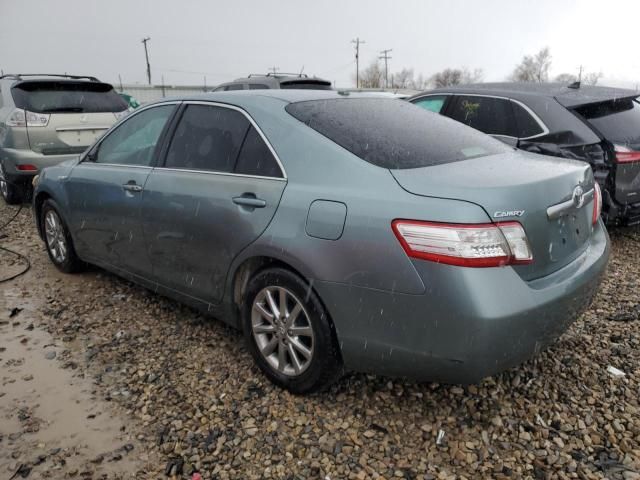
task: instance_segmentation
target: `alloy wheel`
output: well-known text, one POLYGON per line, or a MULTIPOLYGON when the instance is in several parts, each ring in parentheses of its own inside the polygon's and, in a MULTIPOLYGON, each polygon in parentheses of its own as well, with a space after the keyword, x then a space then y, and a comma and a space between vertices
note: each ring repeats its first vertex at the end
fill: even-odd
POLYGON ((292 292, 285 288, 278 286, 271 286, 263 289, 256 295, 252 307, 251 320, 252 334, 260 353, 273 369, 282 374, 292 377, 299 376, 308 368, 312 361, 314 353, 314 335, 309 316, 302 303, 292 292))
POLYGON ((67 244, 64 231, 64 228, 58 214, 53 210, 48 210, 45 215, 45 234, 48 248, 51 255, 56 262, 60 264, 66 260, 67 256, 67 244))

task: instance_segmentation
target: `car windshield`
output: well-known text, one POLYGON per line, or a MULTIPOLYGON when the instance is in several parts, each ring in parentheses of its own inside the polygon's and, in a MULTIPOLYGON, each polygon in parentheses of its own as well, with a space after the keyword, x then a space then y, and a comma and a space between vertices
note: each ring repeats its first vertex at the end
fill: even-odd
POLYGON ((365 161, 384 168, 402 169, 432 166, 510 151, 507 147, 485 135, 458 123, 429 112, 412 104, 395 99, 373 98, 339 98, 341 99, 316 100, 293 103, 286 107, 288 113, 365 161))
POLYGON ((45 81, 20 82, 12 88, 12 93, 16 107, 38 113, 81 113, 120 112, 126 110, 128 106, 125 100, 117 94, 111 85, 97 82, 45 81))
POLYGON ((628 98, 592 104, 576 109, 578 113, 604 135, 606 139, 614 143, 626 145, 632 148, 640 148, 640 106, 636 98, 628 98))

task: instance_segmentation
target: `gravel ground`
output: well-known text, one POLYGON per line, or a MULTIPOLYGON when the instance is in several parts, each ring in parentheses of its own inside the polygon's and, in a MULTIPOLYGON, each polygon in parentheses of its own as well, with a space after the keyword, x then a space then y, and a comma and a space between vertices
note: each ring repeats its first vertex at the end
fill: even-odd
MULTIPOLYGON (((78 478, 133 476, 137 478, 160 478, 166 475, 189 479, 196 470, 206 479, 277 478, 295 479, 398 478, 422 479, 487 478, 512 479, 582 478, 640 479, 640 229, 618 229, 611 232, 613 253, 607 276, 592 307, 551 348, 525 364, 470 387, 428 384, 350 373, 326 393, 298 398, 269 384, 254 365, 238 333, 183 306, 97 269, 75 276, 60 275, 50 263, 34 229, 31 211, 24 210, 5 231, 8 235, 0 244, 28 254, 33 268, 19 279, 0 285, 0 290, 21 292, 18 299, 5 294, 5 310, 0 312, 6 328, 0 331, 0 345, 33 317, 36 331, 51 336, 61 350, 54 362, 78 381, 90 382, 96 405, 116 422, 123 422, 129 435, 137 442, 125 473, 100 468, 87 457, 78 478), (14 327, 8 316, 13 305, 27 308, 14 317, 22 322, 14 327), (606 370, 611 365, 626 374, 619 378, 606 370)), ((5 410, 0 421, 0 455, 31 466, 44 477, 65 478, 77 473, 51 456, 37 466, 32 451, 10 436, 18 412, 5 410)), ((20 265, 5 252, 0 252, 0 277, 20 265)), ((0 349, 0 375, 4 377, 13 359, 0 349)), ((9 216, 9 208, 0 204, 0 223, 9 216)))

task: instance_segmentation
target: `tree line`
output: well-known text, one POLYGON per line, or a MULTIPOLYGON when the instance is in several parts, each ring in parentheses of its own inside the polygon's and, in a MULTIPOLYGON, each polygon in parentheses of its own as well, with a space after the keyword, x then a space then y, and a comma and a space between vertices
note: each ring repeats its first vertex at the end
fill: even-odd
MULTIPOLYGON (((420 90, 482 82, 484 78, 484 72, 482 68, 472 69, 465 67, 447 68, 430 76, 425 77, 422 73, 415 75, 414 68, 404 68, 397 72, 389 74, 388 82, 389 88, 396 89, 415 89, 420 90)), ((573 83, 577 81, 589 85, 596 85, 603 76, 602 71, 596 72, 589 72, 580 70, 579 74, 561 73, 550 79, 550 70, 552 63, 552 58, 549 46, 532 55, 525 55, 506 80, 517 82, 535 82, 539 83, 551 81, 565 83, 573 83)), ((383 88, 386 82, 384 69, 377 58, 360 73, 360 88, 383 88)))

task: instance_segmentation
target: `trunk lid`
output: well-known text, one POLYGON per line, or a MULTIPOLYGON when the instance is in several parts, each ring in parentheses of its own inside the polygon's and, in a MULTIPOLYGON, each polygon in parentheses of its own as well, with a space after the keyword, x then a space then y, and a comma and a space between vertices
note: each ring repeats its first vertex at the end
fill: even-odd
POLYGON ((102 112, 104 113, 51 113, 47 127, 27 127, 30 146, 32 150, 45 155, 72 154, 82 152, 109 129, 116 119, 113 113, 102 112))
POLYGON ((533 252, 533 264, 513 266, 525 280, 531 280, 545 276, 563 267, 579 256, 587 247, 592 232, 593 196, 588 194, 594 189, 593 175, 587 163, 519 152, 514 152, 467 160, 448 164, 421 168, 390 171, 402 188, 415 195, 469 201, 481 206, 494 222, 515 220, 521 223, 525 230, 533 252), (587 194, 580 209, 571 203, 577 187, 587 194), (552 218, 548 217, 548 208, 564 203, 563 213, 552 218))

